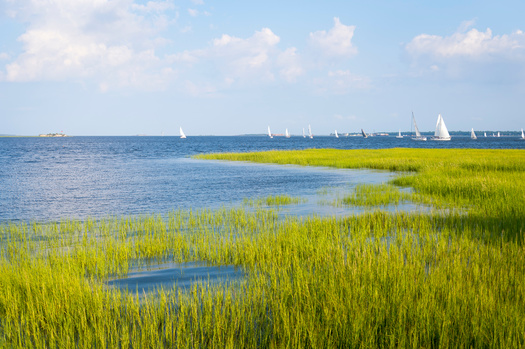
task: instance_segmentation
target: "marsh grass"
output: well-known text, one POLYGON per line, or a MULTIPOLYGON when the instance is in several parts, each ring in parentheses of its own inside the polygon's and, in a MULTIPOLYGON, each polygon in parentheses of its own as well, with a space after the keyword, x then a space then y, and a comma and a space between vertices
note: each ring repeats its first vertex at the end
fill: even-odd
POLYGON ((271 206, 275 206, 279 207, 280 206, 298 204, 304 202, 305 200, 299 197, 292 197, 285 194, 279 195, 270 195, 266 197, 253 199, 247 198, 243 199, 243 204, 247 206, 254 207, 271 206))
MULTIPOLYGON (((388 183, 400 187, 408 187, 413 189, 412 201, 441 209, 445 208, 451 211, 457 211, 478 217, 479 221, 495 236, 504 235, 508 238, 522 240, 525 227, 525 150, 438 149, 414 149, 396 148, 394 149, 354 150, 314 149, 291 151, 275 151, 248 153, 201 154, 197 158, 285 164, 294 164, 308 166, 321 166, 358 169, 363 168, 394 171, 402 173, 388 183)), ((367 195, 367 199, 356 200, 358 203, 377 199, 384 194, 377 191, 372 195, 367 195)))
MULTIPOLYGON (((398 185, 412 186, 417 193, 444 205, 461 208, 467 212, 443 211, 420 213, 374 211, 342 218, 281 216, 273 209, 178 210, 162 216, 109 217, 105 219, 67 220, 51 223, 7 223, 0 226, 0 347, 58 348, 225 347, 231 348, 246 347, 521 347, 525 346, 525 254, 523 243, 523 152, 514 153, 514 165, 504 165, 506 152, 473 155, 460 162, 446 151, 419 155, 414 151, 404 162, 419 171, 394 180, 398 185), (246 277, 237 283, 216 285, 204 280, 188 289, 168 288, 141 297, 107 287, 105 282, 138 266, 165 262, 181 263, 198 261, 212 266, 233 265, 243 268, 246 277), (471 176, 458 178, 466 170, 471 176)), ((377 162, 388 163, 398 155, 392 150, 378 153, 377 162)))
POLYGON ((404 203, 417 201, 416 195, 409 192, 402 192, 399 188, 389 184, 358 184, 354 189, 353 193, 346 195, 339 201, 334 202, 334 205, 344 204, 342 205, 365 206, 379 206, 398 205, 404 203))

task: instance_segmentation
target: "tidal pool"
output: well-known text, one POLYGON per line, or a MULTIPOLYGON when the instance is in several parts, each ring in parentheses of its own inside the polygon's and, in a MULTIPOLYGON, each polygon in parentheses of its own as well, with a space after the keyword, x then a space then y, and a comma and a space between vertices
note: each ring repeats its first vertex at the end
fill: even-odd
POLYGON ((152 265, 138 269, 129 273, 121 278, 111 280, 106 282, 108 286, 122 290, 126 290, 135 295, 140 295, 155 292, 160 289, 170 290, 174 287, 188 289, 196 283, 201 282, 213 284, 226 284, 233 281, 239 280, 245 275, 241 268, 232 265, 216 266, 210 266, 203 263, 194 262, 188 263, 171 263, 152 265))

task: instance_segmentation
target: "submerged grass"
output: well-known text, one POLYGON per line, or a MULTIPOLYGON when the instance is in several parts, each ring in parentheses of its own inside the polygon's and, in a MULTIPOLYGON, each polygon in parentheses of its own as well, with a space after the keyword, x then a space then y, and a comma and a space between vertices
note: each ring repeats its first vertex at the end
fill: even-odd
MULTIPOLYGON (((523 243, 523 188, 524 152, 511 153, 515 167, 501 165, 508 153, 474 154, 459 162, 447 151, 410 156, 402 150, 418 172, 393 180, 398 184, 413 186, 417 194, 463 211, 453 210, 418 213, 374 211, 342 218, 300 217, 280 218, 275 211, 262 208, 176 211, 163 216, 114 217, 98 220, 64 220, 53 223, 9 223, 0 225, 0 347, 86 347, 109 348, 169 347, 184 348, 209 347, 497 347, 525 347, 525 249, 523 243), (133 265, 164 262, 200 261, 213 265, 234 265, 242 267, 247 277, 236 284, 214 285, 205 282, 194 285, 188 292, 175 288, 140 297, 106 287, 105 281, 128 272, 133 265), (492 203, 477 200, 489 196, 492 203), (468 172, 469 178, 455 178, 468 172)), ((398 156, 391 150, 377 156, 375 161, 388 163, 398 156)), ((315 156, 322 157, 324 151, 314 151, 315 156)))

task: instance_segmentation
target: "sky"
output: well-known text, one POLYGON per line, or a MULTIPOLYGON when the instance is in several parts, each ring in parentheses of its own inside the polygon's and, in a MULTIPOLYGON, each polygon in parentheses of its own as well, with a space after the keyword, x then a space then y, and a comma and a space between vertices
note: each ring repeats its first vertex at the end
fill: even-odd
POLYGON ((234 1, 190 0, 186 1, 86 0, 0 0, 0 134, 35 135, 42 133, 63 132, 69 135, 177 135, 181 126, 187 135, 220 135, 263 134, 269 125, 274 133, 300 134, 310 124, 315 135, 339 132, 410 131, 412 111, 421 131, 433 131, 439 113, 450 130, 518 130, 525 127, 525 1, 341 1, 234 1))

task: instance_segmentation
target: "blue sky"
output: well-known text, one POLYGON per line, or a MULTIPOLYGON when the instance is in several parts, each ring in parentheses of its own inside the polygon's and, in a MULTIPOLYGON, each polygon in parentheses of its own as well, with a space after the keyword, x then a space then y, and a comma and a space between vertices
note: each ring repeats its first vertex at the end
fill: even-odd
POLYGON ((71 135, 176 135, 181 125, 187 135, 230 135, 265 132, 268 124, 276 134, 286 129, 296 135, 311 123, 314 134, 328 134, 336 129, 340 132, 410 130, 410 117, 413 110, 421 130, 433 131, 438 113, 442 114, 449 130, 519 130, 525 126, 525 1, 329 1, 244 1, 22 0, 0 0, 0 134, 30 135, 62 131, 71 135))

